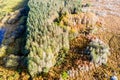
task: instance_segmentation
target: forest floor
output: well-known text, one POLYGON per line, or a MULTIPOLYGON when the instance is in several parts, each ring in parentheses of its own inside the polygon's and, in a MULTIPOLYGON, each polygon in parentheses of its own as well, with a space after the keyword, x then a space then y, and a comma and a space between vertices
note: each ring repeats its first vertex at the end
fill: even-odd
MULTIPOLYGON (((80 80, 94 80, 92 78, 93 76, 94 78, 93 74, 91 76, 91 73, 99 74, 98 76, 100 77, 101 76, 104 74, 107 74, 108 76, 112 76, 114 71, 115 71, 117 76, 118 76, 118 79, 120 79, 120 21, 119 23, 120 19, 120 0, 115 0, 117 1, 111 0, 84 0, 83 3, 87 3, 86 2, 91 5, 89 6, 91 7, 87 8, 84 9, 92 12, 96 14, 101 18, 102 18, 103 21, 101 22, 104 22, 104 26, 103 30, 101 30, 98 32, 97 32, 96 36, 100 39, 107 43, 108 45, 109 43, 111 54, 109 57, 109 59, 107 65, 109 65, 105 68, 104 66, 101 66, 95 70, 90 71, 86 74, 90 74, 89 75, 88 79, 86 78, 88 77, 84 77, 80 80)), ((104 78, 106 77, 102 78, 104 77, 96 79, 95 80, 109 80, 109 77, 107 78, 108 77, 104 78)), ((88 75, 84 75, 86 76, 88 75)))
MULTIPOLYGON (((54 80, 52 79, 56 80, 57 78, 57 76, 64 78, 66 80, 110 80, 110 76, 116 75, 118 78, 119 80, 120 78, 120 21, 119 23, 120 19, 120 0, 115 0, 117 1, 111 0, 84 0, 83 3, 83 4, 87 4, 86 3, 90 5, 89 7, 84 7, 82 10, 86 12, 92 12, 94 13, 101 19, 104 26, 95 34, 95 36, 109 45, 111 54, 108 59, 108 61, 106 65, 102 65, 98 67, 92 66, 95 67, 88 71, 78 71, 78 69, 76 67, 78 61, 78 64, 80 64, 80 61, 83 65, 88 62, 87 61, 82 54, 80 55, 79 56, 80 52, 77 50, 80 49, 76 47, 81 46, 85 45, 86 42, 85 41, 83 36, 79 36, 75 39, 70 42, 70 50, 67 57, 65 59, 63 64, 62 62, 62 66, 57 66, 50 70, 49 75, 44 76, 44 79, 47 80, 48 76, 50 80, 54 80), (77 73, 73 74, 72 75, 71 77, 67 78, 65 78, 65 71, 67 71, 70 70, 72 71, 72 73, 76 72, 77 70, 77 73)), ((38 78, 36 79, 40 79, 42 78, 38 78)), ((63 80, 62 78, 61 80, 63 80)))
MULTIPOLYGON (((120 19, 120 0, 84 0, 83 3, 84 4, 88 3, 90 6, 91 7, 86 7, 82 9, 85 11, 89 11, 94 13, 100 17, 103 21, 102 22, 104 23, 104 27, 98 31, 95 35, 96 36, 100 39, 106 43, 110 46, 110 50, 111 54, 108 59, 108 61, 106 65, 102 65, 98 67, 95 67, 88 71, 82 71, 77 74, 76 73, 74 77, 66 78, 68 76, 64 71, 71 69, 76 70, 77 72, 76 67, 75 69, 77 63, 76 63, 78 58, 85 61, 82 61, 82 63, 85 63, 86 61, 85 57, 83 60, 83 55, 79 55, 77 51, 73 50, 74 47, 77 47, 77 45, 84 45, 84 41, 86 40, 83 40, 84 38, 81 39, 81 36, 76 38, 77 39, 72 40, 70 44, 71 46, 71 48, 69 52, 66 56, 64 60, 64 64, 63 62, 61 66, 58 66, 60 65, 54 67, 50 70, 49 74, 43 74, 43 78, 40 76, 33 79, 34 80, 43 80, 44 77, 44 80, 58 80, 61 76, 66 80, 110 80, 110 76, 113 76, 114 73, 120 80, 120 21, 119 23, 120 19)), ((22 72, 21 68, 17 69, 7 69, 2 66, 1 65, 4 63, 0 62, 0 76, 0 80, 28 80, 30 77, 27 72, 26 69, 23 71, 22 72)), ((63 80, 62 78, 61 80, 63 80)))
MULTIPOLYGON (((90 5, 90 7, 87 7, 83 8, 83 11, 87 12, 86 11, 95 13, 99 18, 101 18, 102 21, 104 25, 102 29, 98 31, 95 35, 97 37, 109 45, 111 54, 109 57, 108 61, 106 65, 102 65, 99 67, 91 69, 93 70, 77 73, 80 75, 74 74, 76 75, 73 79, 72 77, 67 80, 110 80, 110 76, 113 76, 115 74, 118 78, 119 80, 120 78, 120 21, 119 23, 120 19, 120 0, 115 0, 117 1, 111 0, 84 0, 83 3, 83 4, 87 4, 86 3, 90 5)), ((67 68, 69 64, 70 66, 70 62, 72 62, 74 66, 75 69, 75 64, 77 60, 77 59, 82 60, 82 64, 83 63, 87 60, 83 61, 83 56, 81 59, 80 55, 76 54, 77 53, 79 52, 73 52, 73 47, 71 47, 70 51, 69 52, 70 55, 69 56, 70 60, 69 59, 68 64, 66 63, 64 63, 64 68, 63 66, 59 68, 65 70, 66 70, 66 66, 67 68), (75 57, 76 58, 70 58, 70 56, 71 55, 75 57)), ((82 38, 80 37, 77 38, 70 42, 71 46, 72 46, 77 47, 77 45, 79 45, 84 44, 84 40, 80 39, 82 38)), ((72 71, 76 71, 78 70, 74 70, 72 71)), ((57 70, 56 72, 58 72, 57 70)), ((57 68, 58 70, 58 67, 57 68)))

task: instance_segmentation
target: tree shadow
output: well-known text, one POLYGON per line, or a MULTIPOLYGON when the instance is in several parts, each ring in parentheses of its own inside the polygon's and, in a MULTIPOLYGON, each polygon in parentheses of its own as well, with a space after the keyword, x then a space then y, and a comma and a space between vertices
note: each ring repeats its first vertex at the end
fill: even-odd
MULTIPOLYGON (((23 27, 18 27, 18 26, 11 32, 9 37, 13 37, 14 39, 14 41, 13 42, 9 44, 6 44, 4 45, 11 46, 11 45, 14 46, 14 50, 18 49, 16 48, 19 47, 18 51, 16 52, 18 53, 13 54, 15 53, 8 53, 10 54, 6 53, 9 52, 6 50, 10 50, 7 46, 5 50, 5 54, 6 52, 5 56, 1 57, 0 58, 0 68, 5 69, 7 71, 11 71, 15 72, 14 71, 19 73, 19 77, 21 80, 21 73, 24 72, 27 74, 27 69, 26 71, 27 67, 27 54, 24 54, 25 47, 26 43, 27 33, 26 34, 27 27, 26 22, 27 24, 27 19, 29 11, 30 10, 28 6, 28 1, 30 0, 25 0, 20 3, 20 4, 13 8, 13 10, 20 10, 21 16, 19 17, 19 21, 16 22, 15 25, 18 23, 19 23, 20 20, 21 20, 23 21, 19 24, 17 25, 23 25, 23 27), (10 56, 11 55, 17 56, 20 58, 16 61, 18 62, 18 66, 14 68, 15 67, 6 67, 5 64, 4 60, 10 56), (23 19, 21 19, 24 15, 25 18, 23 19), (15 46, 18 45, 20 46, 15 46)), ((3 30, 6 29, 8 28, 4 26, 4 28, 2 30, 4 31, 0 31, 0 44, 2 44, 2 39, 4 42, 3 38, 3 36, 4 34, 2 33, 7 33, 3 30)), ((0 76, 3 76, 5 74, 1 74, 0 76)), ((13 25, 14 25, 14 24, 10 24, 13 25)), ((6 75, 8 78, 7 74, 6 75)), ((6 23, 5 25, 7 25, 6 23)), ((1 69, 0 71, 1 73, 1 69)), ((0 78, 1 80, 1 77, 0 78)))
POLYGON ((11 9, 14 11, 24 7, 28 6, 28 4, 29 0, 21 0, 21 2, 16 6, 11 9))

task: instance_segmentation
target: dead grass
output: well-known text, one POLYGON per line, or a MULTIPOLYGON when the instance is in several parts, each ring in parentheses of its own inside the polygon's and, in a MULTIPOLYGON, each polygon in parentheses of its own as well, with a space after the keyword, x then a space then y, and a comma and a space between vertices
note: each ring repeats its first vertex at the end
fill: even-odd
POLYGON ((24 3, 28 0, 0 0, 0 20, 2 18, 7 14, 14 11, 15 10, 19 9, 21 6, 22 8, 24 4, 22 3, 24 3))

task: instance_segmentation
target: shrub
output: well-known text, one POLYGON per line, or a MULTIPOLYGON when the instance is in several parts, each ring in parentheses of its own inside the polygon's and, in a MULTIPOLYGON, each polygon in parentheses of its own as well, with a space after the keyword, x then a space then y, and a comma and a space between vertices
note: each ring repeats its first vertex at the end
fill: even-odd
POLYGON ((27 31, 27 36, 26 47, 24 47, 28 50, 24 52, 28 52, 28 69, 31 75, 33 76, 39 73, 49 71, 50 67, 54 66, 54 65, 56 62, 56 58, 60 49, 65 48, 65 49, 69 49, 69 37, 68 39, 69 34, 67 30, 65 30, 61 27, 60 26, 55 24, 54 22, 61 14, 66 12, 73 13, 74 13, 74 10, 77 11, 74 9, 78 8, 79 5, 77 0, 76 1, 72 0, 73 1, 65 0, 46 0, 29 0, 29 4, 30 10, 27 21, 28 28, 27 31))
POLYGON ((102 41, 96 38, 97 39, 93 39, 88 45, 85 51, 85 52, 87 55, 91 55, 89 56, 93 59, 92 60, 96 65, 97 66, 102 64, 106 64, 107 62, 108 55, 110 54, 109 50, 109 46, 107 45, 102 41))

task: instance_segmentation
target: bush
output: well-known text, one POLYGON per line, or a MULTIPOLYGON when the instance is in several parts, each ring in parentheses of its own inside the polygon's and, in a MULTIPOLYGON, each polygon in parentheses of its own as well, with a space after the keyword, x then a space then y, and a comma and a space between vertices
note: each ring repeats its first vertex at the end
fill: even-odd
POLYGON ((27 31, 27 36, 26 47, 24 47, 28 50, 24 52, 28 52, 28 69, 31 75, 33 76, 39 73, 49 71, 50 67, 54 66, 54 65, 56 62, 56 58, 60 49, 65 48, 65 49, 69 49, 69 37, 68 39, 69 34, 67 30, 65 30, 59 26, 54 23, 56 22, 54 22, 60 15, 61 14, 66 12, 73 13, 75 8, 79 6, 78 1, 71 0, 73 1, 65 0, 49 0, 51 1, 45 0, 30 0, 28 6, 29 4, 30 10, 29 15, 27 21, 28 28, 27 31))
POLYGON ((97 39, 93 39, 88 45, 85 51, 85 52, 87 55, 91 55, 89 56, 93 59, 92 60, 96 65, 97 66, 102 64, 106 64, 107 63, 108 55, 110 55, 109 46, 107 45, 102 41, 96 38, 97 39))

